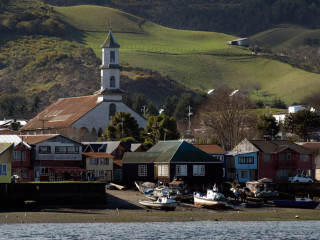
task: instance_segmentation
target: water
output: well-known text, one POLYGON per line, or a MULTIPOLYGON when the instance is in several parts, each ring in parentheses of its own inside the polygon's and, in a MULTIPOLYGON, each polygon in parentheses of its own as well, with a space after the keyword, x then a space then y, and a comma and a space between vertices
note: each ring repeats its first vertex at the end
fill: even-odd
POLYGON ((287 240, 292 239, 320 239, 320 221, 289 221, 239 222, 232 221, 224 222, 211 222, 181 222, 149 223, 93 223, 43 224, 6 224, 0 225, 0 239, 18 239, 22 240, 27 239, 37 240, 50 239, 88 239, 92 240, 99 239, 115 239, 119 240, 126 239, 212 239, 273 239, 283 239, 287 240))

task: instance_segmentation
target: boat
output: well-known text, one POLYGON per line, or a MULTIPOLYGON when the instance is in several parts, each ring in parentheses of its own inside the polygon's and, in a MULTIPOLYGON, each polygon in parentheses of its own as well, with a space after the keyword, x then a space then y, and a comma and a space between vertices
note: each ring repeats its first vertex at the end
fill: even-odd
POLYGON ((151 182, 147 182, 141 183, 143 182, 135 182, 137 181, 134 182, 136 186, 140 193, 141 192, 143 194, 149 194, 153 192, 155 185, 156 184, 151 182))
POLYGON ((149 201, 139 200, 139 202, 140 204, 149 208, 161 210, 171 211, 175 210, 178 204, 178 202, 173 199, 166 197, 158 197, 156 201, 149 201))
POLYGON ((320 202, 313 201, 313 200, 308 197, 302 198, 304 197, 296 197, 295 200, 274 200, 274 203, 275 207, 295 208, 313 209, 317 208, 320 202))
POLYGON ((219 192, 217 187, 215 186, 214 185, 213 189, 207 189, 207 193, 206 195, 202 195, 202 194, 196 192, 193 194, 194 198, 194 205, 202 207, 218 209, 225 208, 225 209, 230 208, 234 208, 233 205, 228 204, 228 200, 223 194, 219 192))
POLYGON ((264 178, 256 181, 250 181, 246 182, 246 187, 242 189, 240 189, 240 191, 244 191, 248 199, 252 200, 253 201, 264 201, 273 200, 279 196, 278 192, 274 190, 274 187, 273 180, 269 178, 264 178))

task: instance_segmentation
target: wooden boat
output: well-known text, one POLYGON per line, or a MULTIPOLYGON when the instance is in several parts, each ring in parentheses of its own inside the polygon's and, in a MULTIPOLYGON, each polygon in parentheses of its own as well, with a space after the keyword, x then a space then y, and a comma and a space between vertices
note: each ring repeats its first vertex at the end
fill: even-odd
POLYGON ((161 210, 172 211, 177 207, 178 203, 178 202, 173 199, 166 197, 157 197, 159 198, 155 201, 147 201, 139 200, 139 202, 140 204, 149 208, 161 210))
POLYGON ((219 209, 224 208, 234 208, 232 205, 228 204, 228 200, 222 193, 218 192, 218 188, 217 187, 213 187, 213 189, 208 189, 206 195, 203 195, 199 193, 194 192, 194 204, 197 206, 209 208, 219 209))
POLYGON ((316 209, 319 204, 320 202, 313 201, 308 197, 305 198, 297 197, 296 196, 295 200, 274 200, 275 207, 295 208, 316 209))
POLYGON ((252 181, 246 182, 246 186, 243 190, 242 188, 241 191, 244 191, 247 196, 247 198, 253 201, 264 201, 273 200, 279 196, 278 192, 273 189, 274 187, 273 180, 268 178, 262 178, 264 179, 260 179, 257 181, 252 181))

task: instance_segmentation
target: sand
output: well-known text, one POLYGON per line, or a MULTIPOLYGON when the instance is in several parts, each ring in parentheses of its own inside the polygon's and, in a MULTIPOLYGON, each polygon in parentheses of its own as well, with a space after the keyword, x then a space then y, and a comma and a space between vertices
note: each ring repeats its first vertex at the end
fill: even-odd
POLYGON ((138 200, 146 200, 143 195, 136 191, 126 190, 122 191, 118 190, 107 190, 107 204, 103 205, 70 207, 71 206, 41 206, 31 210, 21 209, 3 209, 0 213, 0 224, 25 223, 77 223, 86 222, 90 223, 95 222, 152 222, 195 221, 270 221, 293 220, 320 220, 320 209, 299 209, 277 208, 268 203, 261 208, 257 209, 244 208, 236 204, 235 209, 229 210, 213 210, 195 207, 194 205, 183 203, 173 211, 167 212, 159 210, 153 210, 147 209, 139 205, 138 200))

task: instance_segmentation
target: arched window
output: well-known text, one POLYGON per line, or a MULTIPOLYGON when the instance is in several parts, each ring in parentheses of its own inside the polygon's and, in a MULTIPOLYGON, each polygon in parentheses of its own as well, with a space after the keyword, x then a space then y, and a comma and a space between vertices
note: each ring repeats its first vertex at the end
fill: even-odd
POLYGON ((110 87, 115 87, 115 78, 116 77, 112 76, 110 78, 110 87))
POLYGON ((116 105, 112 103, 112 104, 109 105, 109 118, 110 120, 111 116, 114 116, 116 112, 116 105))

